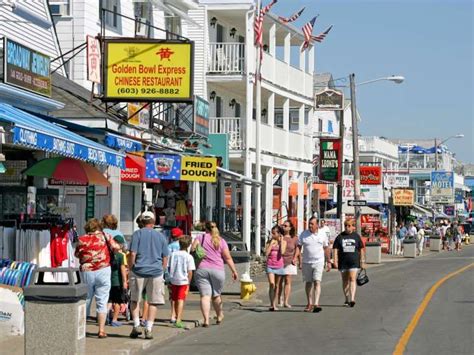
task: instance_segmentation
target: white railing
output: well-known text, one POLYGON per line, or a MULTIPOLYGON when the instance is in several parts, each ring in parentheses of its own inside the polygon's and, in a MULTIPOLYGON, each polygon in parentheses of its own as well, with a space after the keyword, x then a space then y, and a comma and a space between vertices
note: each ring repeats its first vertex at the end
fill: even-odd
POLYGON ((219 134, 228 134, 229 138, 229 148, 233 150, 239 150, 244 148, 243 141, 241 133, 241 119, 238 117, 209 117, 210 129, 210 133, 219 134))
POLYGON ((245 43, 209 43, 208 73, 223 74, 243 74, 245 69, 245 43))

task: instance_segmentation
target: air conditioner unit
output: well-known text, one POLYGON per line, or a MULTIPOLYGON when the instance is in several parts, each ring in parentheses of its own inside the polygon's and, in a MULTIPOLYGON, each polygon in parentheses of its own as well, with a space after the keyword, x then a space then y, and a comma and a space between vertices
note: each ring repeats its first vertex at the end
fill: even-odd
POLYGON ((64 3, 50 3, 50 8, 52 17, 53 16, 67 16, 69 15, 68 10, 68 5, 64 3))
POLYGON ((145 18, 137 18, 136 25, 135 37, 147 37, 149 36, 149 32, 150 26, 149 27, 150 22, 145 18))

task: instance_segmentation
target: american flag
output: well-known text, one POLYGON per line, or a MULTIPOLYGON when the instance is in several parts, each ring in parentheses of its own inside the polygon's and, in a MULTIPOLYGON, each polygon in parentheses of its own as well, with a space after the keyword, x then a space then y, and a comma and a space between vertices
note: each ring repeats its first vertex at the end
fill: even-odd
POLYGON ((272 2, 259 10, 255 18, 254 28, 255 38, 255 45, 257 45, 261 47, 263 47, 263 19, 265 15, 277 1, 278 0, 272 0, 272 2))
POLYGON ((312 20, 303 26, 302 31, 304 35, 304 43, 301 50, 302 52, 308 48, 312 40, 312 33, 314 25, 315 22, 318 16, 315 16, 312 20))
POLYGON ((279 16, 279 20, 283 23, 288 23, 296 21, 301 15, 305 9, 304 6, 300 11, 287 18, 279 16))
POLYGON ((327 30, 316 36, 311 36, 312 40, 317 41, 315 42, 321 43, 324 39, 328 33, 329 33, 333 26, 331 25, 327 30))

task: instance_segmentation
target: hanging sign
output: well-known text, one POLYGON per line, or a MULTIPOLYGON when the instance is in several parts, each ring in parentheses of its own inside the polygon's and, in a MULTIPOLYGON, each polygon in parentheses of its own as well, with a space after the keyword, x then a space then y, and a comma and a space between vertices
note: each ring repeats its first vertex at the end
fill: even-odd
POLYGON ((194 115, 194 132, 203 136, 207 137, 209 134, 209 102, 198 96, 195 96, 194 115))
POLYGON ((142 128, 149 129, 150 127, 150 105, 145 103, 128 103, 127 105, 128 119, 128 123, 142 128))
POLYGON ((180 102, 192 101, 193 83, 193 42, 154 40, 109 39, 105 40, 104 79, 104 100, 129 101, 133 102, 140 101, 157 101, 180 102))
POLYGON ((389 188, 409 187, 409 175, 391 174, 384 174, 383 179, 384 183, 384 187, 389 188))
POLYGON ((410 189, 397 188, 392 190, 393 192, 393 202, 394 206, 413 206, 414 204, 414 190, 410 189))
POLYGON ((454 176, 453 172, 433 171, 431 174, 431 202, 437 203, 452 204, 454 203, 454 176))
POLYGON ((88 35, 87 38, 87 79, 92 82, 100 84, 101 80, 101 70, 100 66, 101 64, 101 60, 100 41, 96 38, 92 36, 88 35))
POLYGON ((320 180, 330 182, 337 182, 340 180, 341 172, 341 156, 340 152, 341 148, 341 143, 339 139, 320 139, 320 180))
POLYGON ((381 185, 382 177, 382 170, 381 166, 360 166, 360 181, 361 185, 381 185))
POLYGON ((325 111, 338 111, 343 110, 344 106, 344 97, 343 92, 331 89, 325 89, 324 91, 320 92, 315 95, 315 104, 316 110, 325 111))
POLYGON ((455 206, 451 205, 445 205, 444 207, 443 205, 443 210, 444 214, 451 217, 455 216, 455 206))
POLYGON ((215 182, 217 178, 217 158, 211 157, 207 157, 205 158, 201 157, 183 156, 181 163, 181 180, 190 181, 215 182))
POLYGON ((50 57, 46 55, 33 50, 9 39, 4 39, 4 79, 5 83, 45 96, 51 97, 51 82, 50 57))

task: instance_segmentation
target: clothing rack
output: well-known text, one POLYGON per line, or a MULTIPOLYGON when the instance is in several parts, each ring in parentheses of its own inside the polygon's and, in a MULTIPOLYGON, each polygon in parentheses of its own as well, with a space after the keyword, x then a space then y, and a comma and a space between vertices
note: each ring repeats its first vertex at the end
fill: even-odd
POLYGON ((17 226, 17 220, 13 219, 8 219, 6 220, 0 220, 0 226, 5 227, 12 227, 16 228, 17 226))

